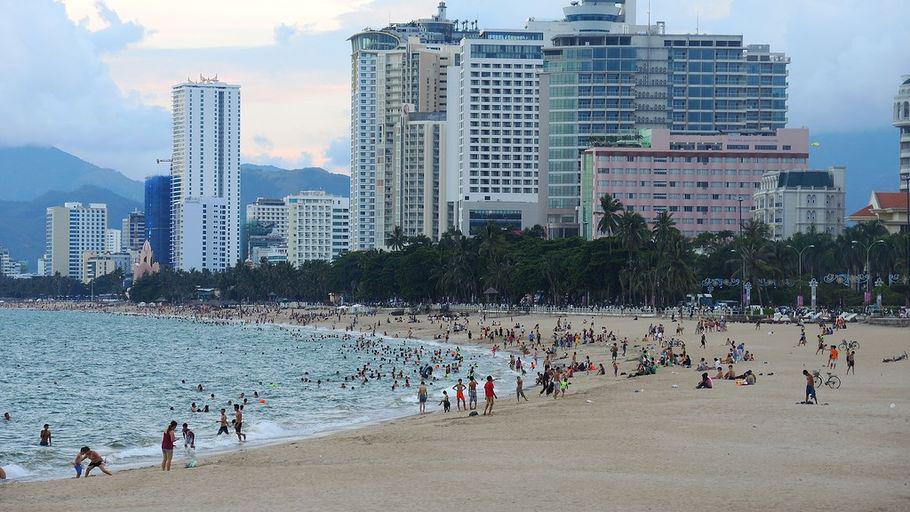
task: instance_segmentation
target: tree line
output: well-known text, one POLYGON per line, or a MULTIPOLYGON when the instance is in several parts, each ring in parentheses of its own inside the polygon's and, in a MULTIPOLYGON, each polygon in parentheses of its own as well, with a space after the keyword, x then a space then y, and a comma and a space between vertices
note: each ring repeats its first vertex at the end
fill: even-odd
MULTIPOLYGON (((637 212, 628 211, 620 201, 608 195, 601 198, 597 226, 599 237, 590 241, 579 238, 548 240, 541 226, 519 231, 504 230, 491 223, 470 238, 457 231, 448 232, 435 242, 424 236, 406 237, 398 227, 389 234, 389 250, 346 252, 333 262, 310 261, 296 267, 286 263, 251 268, 241 263, 223 272, 164 270, 133 283, 128 296, 136 302, 188 302, 200 297, 199 289, 215 289, 222 300, 257 302, 280 300, 325 302, 331 293, 342 296, 349 302, 389 303, 490 302, 516 305, 530 297, 535 304, 568 305, 624 304, 663 307, 679 304, 688 294, 705 293, 704 279, 716 279, 725 283, 711 289, 716 299, 740 300, 743 282, 752 283, 751 300, 752 304, 778 305, 793 304, 798 291, 809 296, 808 281, 814 277, 819 281, 818 304, 832 306, 857 306, 863 302, 863 287, 824 282, 826 274, 863 274, 868 251, 873 282, 879 277, 891 285, 880 288, 885 304, 906 304, 910 287, 903 283, 889 283, 890 274, 907 275, 907 234, 890 235, 879 221, 848 226, 837 238, 823 233, 798 234, 786 240, 771 241, 768 226, 756 221, 746 221, 739 230, 702 234, 690 239, 681 234, 671 213, 661 212, 651 224, 637 212)), ((54 296, 51 284, 10 293, 10 280, 0 281, 0 296, 54 296)))

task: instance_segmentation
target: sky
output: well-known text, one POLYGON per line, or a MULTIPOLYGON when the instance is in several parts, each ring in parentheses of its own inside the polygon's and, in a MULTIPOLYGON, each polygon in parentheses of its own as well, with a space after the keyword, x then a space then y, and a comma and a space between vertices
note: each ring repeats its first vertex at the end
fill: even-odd
MULTIPOLYGON (((242 87, 243 117, 241 152, 245 161, 286 167, 321 166, 333 172, 348 172, 349 158, 350 48, 346 38, 366 27, 381 28, 391 21, 405 21, 434 14, 438 0, 103 0, 0 0, 0 127, 0 145, 54 145, 94 163, 119 170, 136 179, 160 171, 154 160, 170 156, 170 85, 212 74, 242 87)), ((865 141, 878 152, 892 139, 894 157, 876 154, 872 160, 835 148, 813 160, 851 159, 881 175, 893 159, 896 188, 897 131, 891 127, 890 105, 902 74, 910 74, 910 33, 904 24, 910 15, 910 2, 903 0, 650 0, 651 21, 666 21, 667 32, 743 34, 747 43, 767 43, 790 56, 789 126, 810 128, 813 139, 865 141)), ((482 28, 520 28, 528 18, 560 19, 564 0, 448 0, 450 18, 478 20, 482 28)), ((649 1, 638 0, 638 23, 646 21, 649 1)))

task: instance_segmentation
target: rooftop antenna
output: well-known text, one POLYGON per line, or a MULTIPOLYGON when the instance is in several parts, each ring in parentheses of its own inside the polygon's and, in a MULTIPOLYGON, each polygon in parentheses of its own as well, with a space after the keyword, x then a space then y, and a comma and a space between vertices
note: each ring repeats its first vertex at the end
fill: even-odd
POLYGON ((696 14, 696 34, 699 34, 700 28, 700 13, 697 9, 696 14))
POLYGON ((647 15, 648 25, 650 31, 651 21, 651 2, 652 1, 648 0, 647 15))

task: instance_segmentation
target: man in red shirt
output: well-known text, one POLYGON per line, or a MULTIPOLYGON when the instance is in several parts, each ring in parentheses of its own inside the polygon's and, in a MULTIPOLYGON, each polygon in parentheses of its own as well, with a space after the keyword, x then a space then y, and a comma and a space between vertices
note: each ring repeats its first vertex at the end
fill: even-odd
POLYGON ((498 398, 495 393, 494 389, 494 385, 492 376, 487 376, 486 382, 484 386, 485 397, 486 401, 485 407, 483 415, 492 414, 494 399, 498 398))

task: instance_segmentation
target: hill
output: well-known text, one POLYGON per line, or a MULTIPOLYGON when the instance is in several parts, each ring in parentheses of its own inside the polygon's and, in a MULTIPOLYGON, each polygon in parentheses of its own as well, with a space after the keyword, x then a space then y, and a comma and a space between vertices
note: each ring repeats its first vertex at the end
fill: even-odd
POLYGON ((75 156, 53 147, 21 146, 22 147, 0 147, 0 179, 4 185, 0 190, 0 200, 11 201, 30 201, 50 191, 71 192, 86 186, 103 188, 129 200, 142 202, 144 192, 142 183, 127 177, 115 170, 98 167, 75 156))

